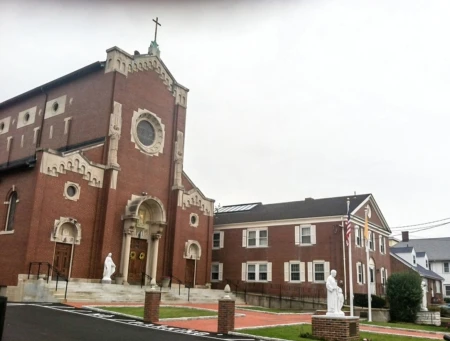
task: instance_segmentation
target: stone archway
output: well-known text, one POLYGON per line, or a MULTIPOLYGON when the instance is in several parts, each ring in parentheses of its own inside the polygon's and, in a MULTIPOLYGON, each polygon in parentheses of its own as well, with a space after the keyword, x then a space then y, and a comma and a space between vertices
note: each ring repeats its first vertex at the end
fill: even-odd
MULTIPOLYGON (((122 247, 122 254, 120 268, 124 278, 124 283, 139 284, 144 273, 151 277, 151 286, 156 285, 156 272, 157 268, 159 240, 162 235, 166 225, 166 214, 162 202, 157 198, 150 196, 133 196, 126 207, 126 213, 124 217, 124 233, 122 247)), ((149 277, 145 276, 147 282, 149 277)))
POLYGON ((190 287, 195 287, 196 280, 197 264, 198 260, 200 260, 202 251, 201 246, 198 241, 194 240, 188 240, 185 244, 185 251, 183 256, 186 260, 185 269, 185 276, 184 280, 186 285, 190 287))

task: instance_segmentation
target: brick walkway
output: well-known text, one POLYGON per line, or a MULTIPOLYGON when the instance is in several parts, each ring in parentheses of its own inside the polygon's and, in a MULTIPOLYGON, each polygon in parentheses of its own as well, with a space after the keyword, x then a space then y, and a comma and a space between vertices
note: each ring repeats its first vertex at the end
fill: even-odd
MULTIPOLYGON (((304 323, 311 324, 311 318, 312 314, 273 314, 240 309, 236 306, 236 313, 245 314, 245 316, 235 318, 235 327, 236 331, 243 328, 271 326, 304 323)), ((443 340, 443 333, 430 333, 418 331, 412 331, 393 328, 387 328, 375 326, 361 325, 360 331, 372 332, 395 335, 405 335, 407 336, 443 340)), ((217 319, 200 319, 198 320, 172 321, 161 321, 162 324, 174 327, 195 329, 200 331, 217 332, 217 319)), ((85 307, 93 305, 102 306, 111 306, 138 305, 142 306, 142 303, 118 303, 110 304, 106 303, 84 302, 80 302, 72 303, 68 302, 67 304, 77 307, 85 307)), ((164 305, 168 305, 218 310, 218 304, 183 303, 181 304, 168 304, 164 303, 164 305)))

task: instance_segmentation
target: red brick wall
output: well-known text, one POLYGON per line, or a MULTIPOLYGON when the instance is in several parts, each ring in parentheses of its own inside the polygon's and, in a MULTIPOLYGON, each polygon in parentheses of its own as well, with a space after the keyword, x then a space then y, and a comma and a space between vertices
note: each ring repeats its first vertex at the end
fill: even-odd
MULTIPOLYGON (((344 280, 344 264, 342 246, 342 230, 339 226, 340 222, 316 223, 316 244, 312 246, 301 246, 295 245, 295 225, 273 226, 268 227, 268 238, 269 247, 259 248, 242 248, 242 228, 224 230, 224 248, 212 251, 212 262, 223 262, 223 280, 228 279, 235 282, 241 280, 241 263, 248 261, 265 261, 272 262, 272 283, 290 284, 284 281, 284 262, 299 260, 305 263, 306 282, 301 284, 305 288, 314 286, 313 282, 309 282, 308 275, 307 262, 322 260, 330 262, 330 268, 337 271, 337 281, 344 280)), ((388 269, 390 275, 389 249, 386 241, 386 254, 380 254, 378 246, 374 252, 370 252, 370 256, 374 259, 376 269, 383 267, 388 269)), ((364 248, 355 248, 352 238, 353 254, 353 264, 359 261, 366 264, 366 253, 364 248)), ((354 293, 367 293, 367 284, 359 286, 356 282, 356 265, 353 271, 354 293)), ((346 247, 346 259, 345 264, 347 275, 347 292, 349 289, 348 251, 346 247)), ((376 272, 376 282, 380 283, 380 273, 376 272)))

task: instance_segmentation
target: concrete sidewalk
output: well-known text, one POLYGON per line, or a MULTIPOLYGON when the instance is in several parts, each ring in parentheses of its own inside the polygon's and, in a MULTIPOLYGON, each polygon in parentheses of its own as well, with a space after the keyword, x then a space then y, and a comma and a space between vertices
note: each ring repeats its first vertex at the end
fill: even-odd
MULTIPOLYGON (((304 323, 311 324, 311 318, 312 314, 304 313, 281 313, 279 314, 246 310, 244 306, 236 306, 236 313, 246 315, 235 317, 235 331, 239 331, 239 329, 275 326, 280 325, 299 324, 304 323)), ((444 333, 408 330, 389 327, 390 328, 376 326, 360 325, 360 331, 394 335, 403 335, 407 336, 442 340, 444 333)), ((211 332, 217 332, 217 318, 205 319, 191 319, 187 320, 181 320, 177 321, 171 320, 167 321, 161 320, 160 323, 168 326, 182 328, 191 328, 197 330, 211 332)), ((184 303, 178 303, 176 304, 165 304, 163 305, 208 309, 218 311, 218 304, 184 303)), ((91 303, 69 303, 66 304, 78 307, 101 306, 124 306, 128 305, 133 306, 142 306, 142 303, 110 304, 90 302, 91 303)))

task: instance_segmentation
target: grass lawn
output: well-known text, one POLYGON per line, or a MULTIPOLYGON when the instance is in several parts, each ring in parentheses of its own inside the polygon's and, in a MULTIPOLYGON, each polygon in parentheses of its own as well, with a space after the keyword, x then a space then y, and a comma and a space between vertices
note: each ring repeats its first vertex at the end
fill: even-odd
MULTIPOLYGON (((303 338, 299 336, 302 333, 312 333, 311 325, 305 324, 306 325, 301 325, 283 326, 267 328, 255 329, 251 329, 239 330, 240 333, 250 334, 256 336, 261 336, 277 338, 296 341, 301 340, 312 340, 308 338, 303 338)), ((361 332, 360 335, 361 338, 368 338, 372 341, 409 341, 412 339, 415 341, 428 341, 431 339, 421 338, 412 338, 409 336, 401 336, 384 334, 380 334, 361 332)))
MULTIPOLYGON (((159 312, 159 319, 172 318, 188 317, 211 316, 217 316, 217 312, 210 311, 206 310, 196 309, 192 309, 180 307, 160 307, 159 312)), ((125 314, 132 315, 143 318, 144 312, 144 307, 119 307, 107 306, 105 307, 97 307, 101 309, 125 314)))
POLYGON ((261 307, 247 306, 236 306, 236 309, 240 309, 240 308, 248 310, 260 311, 274 313, 301 313, 305 311, 297 310, 278 309, 261 307))
POLYGON ((438 326, 428 325, 423 325, 410 323, 398 322, 400 323, 386 322, 371 322, 361 321, 360 324, 368 325, 383 326, 391 327, 396 328, 401 328, 410 329, 421 330, 439 332, 450 332, 448 328, 438 326))

